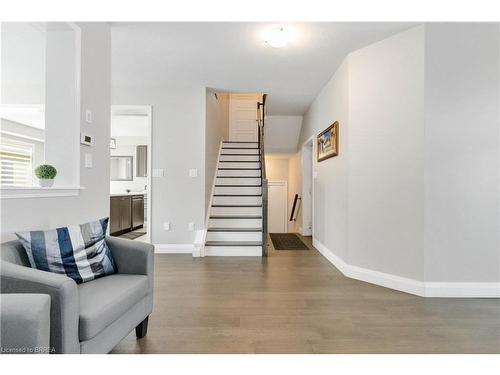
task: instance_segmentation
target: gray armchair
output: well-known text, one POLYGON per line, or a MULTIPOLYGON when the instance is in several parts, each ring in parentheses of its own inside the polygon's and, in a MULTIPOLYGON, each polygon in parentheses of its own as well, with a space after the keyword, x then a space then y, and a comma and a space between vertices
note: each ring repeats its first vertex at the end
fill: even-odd
POLYGON ((49 345, 50 335, 50 296, 45 294, 34 294, 24 293, 22 294, 0 294, 0 352, 3 354, 48 354, 50 349, 49 345))
POLYGON ((0 258, 1 293, 38 293, 51 295, 50 330, 50 345, 56 353, 107 353, 136 327, 136 337, 141 338, 146 335, 148 320, 153 308, 154 264, 154 245, 111 237, 107 237, 106 242, 112 253, 118 268, 118 273, 78 285, 70 278, 64 275, 47 272, 31 268, 25 251, 19 241, 11 241, 1 245, 0 258))

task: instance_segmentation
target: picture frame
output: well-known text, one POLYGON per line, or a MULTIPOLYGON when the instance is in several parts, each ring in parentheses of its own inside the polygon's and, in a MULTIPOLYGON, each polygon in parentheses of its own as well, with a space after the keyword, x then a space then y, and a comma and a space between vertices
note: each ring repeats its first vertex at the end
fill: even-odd
POLYGON ((320 162, 332 157, 339 155, 339 123, 340 122, 336 121, 317 136, 317 161, 320 162))

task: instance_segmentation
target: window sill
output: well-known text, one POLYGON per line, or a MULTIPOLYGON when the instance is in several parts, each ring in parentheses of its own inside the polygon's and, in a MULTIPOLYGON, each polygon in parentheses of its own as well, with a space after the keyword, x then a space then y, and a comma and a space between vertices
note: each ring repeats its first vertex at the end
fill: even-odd
POLYGON ((29 188, 23 187, 6 187, 0 188, 0 195, 1 199, 15 199, 36 198, 57 197, 78 196, 81 190, 86 189, 83 187, 38 187, 34 186, 29 188))

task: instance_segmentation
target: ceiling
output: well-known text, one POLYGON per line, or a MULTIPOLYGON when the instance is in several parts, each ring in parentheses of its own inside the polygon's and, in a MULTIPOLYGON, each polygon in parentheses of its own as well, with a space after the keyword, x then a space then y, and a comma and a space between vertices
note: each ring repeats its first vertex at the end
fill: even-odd
POLYGON ((268 114, 273 115, 302 115, 348 53, 411 27, 413 23, 288 23, 282 24, 258 23, 112 23, 112 82, 114 86, 151 86, 202 85, 223 91, 238 92, 260 92, 268 94, 268 114), (294 38, 286 47, 279 49, 272 48, 262 40, 262 35, 268 28, 283 25, 293 31, 294 38))

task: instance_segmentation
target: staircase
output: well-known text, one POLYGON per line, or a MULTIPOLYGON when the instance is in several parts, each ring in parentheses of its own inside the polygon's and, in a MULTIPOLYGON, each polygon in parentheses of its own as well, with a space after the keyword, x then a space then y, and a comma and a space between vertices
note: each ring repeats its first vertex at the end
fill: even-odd
POLYGON ((230 142, 223 142, 221 147, 209 218, 204 251, 205 256, 263 256, 263 221, 262 170, 261 149, 258 142, 230 142))

